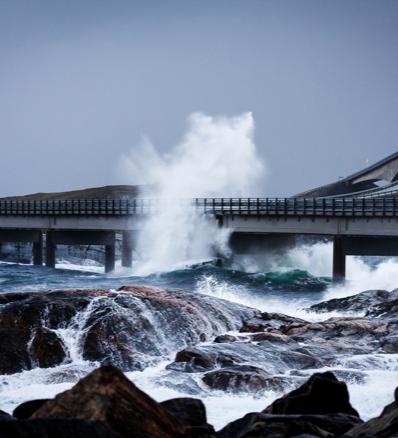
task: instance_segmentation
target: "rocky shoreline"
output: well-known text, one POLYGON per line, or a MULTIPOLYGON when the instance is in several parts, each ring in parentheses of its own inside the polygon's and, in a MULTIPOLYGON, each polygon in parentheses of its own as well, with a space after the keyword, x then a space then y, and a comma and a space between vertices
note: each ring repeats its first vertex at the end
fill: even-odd
MULTIPOLYGON (((88 399, 97 400, 96 393, 104 395, 106 408, 119 410, 119 403, 135 412, 138 394, 150 403, 140 415, 142 422, 155 423, 157 430, 141 429, 141 421, 125 426, 129 432, 119 430, 114 424, 108 423, 108 413, 98 414, 105 406, 95 406, 90 414, 80 417, 70 396, 59 395, 53 400, 61 400, 62 409, 53 401, 48 401, 34 413, 22 418, 18 412, 24 411, 24 405, 17 408, 12 419, 5 413, 0 416, 0 436, 100 436, 168 436, 166 432, 172 430, 172 436, 200 436, 241 437, 258 436, 285 437, 292 436, 346 437, 398 436, 398 411, 395 402, 386 408, 380 418, 363 423, 358 414, 350 405, 346 383, 365 383, 369 357, 374 365, 378 359, 398 352, 398 291, 369 291, 350 297, 326 301, 313 306, 308 310, 319 313, 318 323, 278 313, 268 313, 205 295, 141 286, 126 286, 117 290, 97 289, 75 289, 27 293, 0 293, 0 374, 11 374, 39 367, 44 368, 79 362, 89 363, 97 369, 64 394, 82 390, 88 399), (204 407, 198 399, 204 392, 221 391, 234 394, 255 394, 260 397, 270 391, 284 396, 260 412, 249 414, 216 432, 205 420, 204 407), (194 397, 157 403, 133 385, 120 371, 140 371, 173 354, 174 358, 165 368, 169 386, 178 385, 194 397), (108 400, 102 392, 104 382, 117 380, 117 389, 111 386, 112 397, 108 400), (115 395, 120 391, 134 391, 126 404, 115 395), (185 424, 192 415, 200 417, 201 425, 185 424), (325 319, 324 312, 339 312, 344 315, 325 319), (154 411, 164 419, 158 421, 154 411), (63 429, 59 434, 53 427, 63 429), (163 418, 164 411, 171 412, 163 418)), ((120 411, 116 424, 129 422, 120 411)), ((38 408, 39 402, 33 401, 26 406, 38 408)))
POLYGON ((260 412, 250 413, 230 423, 218 432, 207 421, 206 410, 201 400, 192 398, 177 398, 158 403, 138 388, 116 367, 107 365, 100 367, 78 382, 73 388, 58 395, 53 399, 36 400, 25 402, 14 410, 13 415, 0 411, 0 437, 9 438, 15 437, 48 438, 56 436, 60 438, 70 438, 79 436, 102 438, 134 437, 141 438, 174 438, 179 437, 194 438, 265 437, 276 438, 283 437, 320 438, 342 437, 351 438, 394 437, 398 431, 398 405, 396 400, 385 408, 380 416, 367 422, 363 422, 354 408, 350 405, 347 385, 329 372, 315 374, 301 386, 277 400, 260 412))

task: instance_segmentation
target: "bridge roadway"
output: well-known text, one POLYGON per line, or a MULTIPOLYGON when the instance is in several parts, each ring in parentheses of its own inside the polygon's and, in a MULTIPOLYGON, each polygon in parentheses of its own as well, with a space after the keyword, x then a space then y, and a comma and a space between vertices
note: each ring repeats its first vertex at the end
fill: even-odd
MULTIPOLYGON (((235 240, 246 241, 248 252, 252 242, 262 242, 266 245, 268 237, 295 235, 313 235, 331 237, 334 241, 333 264, 333 276, 336 280, 345 277, 345 255, 398 255, 398 197, 373 197, 321 198, 197 198, 181 202, 216 221, 220 226, 230 230, 235 240)), ((56 244, 88 244, 105 246, 105 270, 108 272, 114 269, 115 259, 115 233, 122 233, 122 266, 132 266, 133 232, 139 230, 143 221, 150 215, 158 214, 166 204, 152 199, 136 199, 130 200, 88 200, 20 201, 0 200, 0 243, 9 242, 33 242, 33 261, 40 266, 43 262, 43 247, 45 251, 45 262, 47 266, 55 266, 56 244)))

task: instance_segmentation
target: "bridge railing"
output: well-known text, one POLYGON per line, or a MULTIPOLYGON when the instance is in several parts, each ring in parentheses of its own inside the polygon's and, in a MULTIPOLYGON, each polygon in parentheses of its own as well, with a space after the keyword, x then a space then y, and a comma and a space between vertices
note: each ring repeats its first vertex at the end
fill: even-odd
POLYGON ((56 216, 126 216, 140 214, 146 214, 153 211, 156 205, 156 201, 152 199, 114 200, 78 199, 80 200, 0 200, 0 215, 56 216))
POLYGON ((256 215, 260 216, 264 215, 271 216, 382 216, 393 217, 398 216, 398 198, 389 197, 391 198, 196 198, 195 201, 196 208, 205 212, 220 215, 256 215))
POLYGON ((173 201, 169 204, 163 200, 161 202, 155 199, 111 200, 54 200, 48 201, 26 200, 0 200, 0 216, 18 215, 27 216, 129 216, 155 214, 162 209, 167 208, 171 205, 176 207, 180 201, 187 208, 192 207, 201 213, 218 215, 269 216, 366 216, 398 217, 398 197, 378 197, 376 198, 195 198, 191 200, 173 201))

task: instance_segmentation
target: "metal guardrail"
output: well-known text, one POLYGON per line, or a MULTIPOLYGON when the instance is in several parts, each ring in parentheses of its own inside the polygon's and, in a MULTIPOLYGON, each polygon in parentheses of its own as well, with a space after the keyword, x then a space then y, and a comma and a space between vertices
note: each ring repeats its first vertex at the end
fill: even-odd
POLYGON ((212 213, 218 215, 222 215, 226 214, 230 215, 285 216, 310 216, 337 217, 341 216, 348 217, 372 217, 376 216, 385 217, 398 217, 398 198, 214 198, 210 199, 206 198, 199 198, 194 200, 198 208, 208 213, 212 213))
MULTIPOLYGON (((190 206, 203 213, 216 215, 271 216, 315 216, 336 217, 340 216, 349 217, 357 216, 364 217, 398 217, 398 198, 391 197, 375 198, 195 198, 191 200, 173 201, 169 202, 181 202, 188 207, 190 206)), ((136 199, 132 200, 54 200, 50 201, 0 200, 0 216, 127 216, 155 214, 165 207, 166 202, 153 199, 136 199)))

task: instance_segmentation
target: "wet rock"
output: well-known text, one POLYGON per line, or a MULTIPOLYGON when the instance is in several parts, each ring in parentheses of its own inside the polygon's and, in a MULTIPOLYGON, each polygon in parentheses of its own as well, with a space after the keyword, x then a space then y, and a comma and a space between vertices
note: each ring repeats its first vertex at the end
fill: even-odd
POLYGON ((0 411, 0 423, 5 422, 11 421, 15 421, 17 419, 15 418, 9 414, 1 410, 0 411))
POLYGON ((355 295, 347 297, 328 300, 311 306, 309 310, 317 312, 329 312, 333 311, 346 312, 362 312, 364 315, 368 310, 368 309, 380 303, 382 303, 394 297, 398 299, 398 290, 391 292, 391 293, 385 290, 368 290, 355 295))
POLYGON ((254 342, 269 341, 267 342, 276 343, 281 343, 283 344, 288 343, 292 343, 295 341, 294 340, 285 335, 277 333, 264 332, 262 333, 256 333, 250 336, 250 340, 254 342))
POLYGON ((213 342, 218 343, 234 342, 237 341, 237 337, 236 337, 232 335, 224 334, 225 335, 220 335, 215 338, 213 342))
POLYGON ((141 391, 116 368, 112 366, 103 366, 79 381, 73 388, 58 395, 52 400, 45 403, 32 415, 31 419, 76 419, 90 421, 98 421, 123 437, 172 437, 182 437, 186 432, 185 427, 158 403, 141 391))
POLYGON ((208 340, 221 333, 239 329, 243 320, 252 318, 257 311, 244 306, 200 294, 191 294, 180 291, 140 286, 126 286, 117 290, 95 289, 74 289, 43 292, 10 293, 0 294, 0 351, 5 352, 0 359, 0 373, 13 373, 36 366, 45 367, 58 364, 68 357, 68 353, 53 331, 57 329, 66 329, 78 332, 79 343, 82 347, 81 354, 85 360, 115 364, 126 370, 140 370, 151 364, 155 363, 170 352, 208 340))
POLYGON ((29 349, 31 360, 40 367, 45 368, 52 367, 61 363, 65 360, 66 356, 63 343, 53 331, 42 327, 40 327, 35 330, 29 349))
POLYGON ((191 426, 199 426, 207 424, 206 409, 202 401, 198 399, 190 398, 177 398, 164 401, 160 403, 168 412, 180 421, 191 426))
POLYGON ((197 437, 212 436, 215 432, 213 427, 207 423, 206 410, 202 400, 191 398, 177 398, 175 399, 171 399, 160 403, 173 417, 190 428, 189 433, 193 436, 197 437))
POLYGON ((330 437, 339 436, 362 422, 358 417, 342 414, 318 415, 274 415, 262 413, 251 413, 238 420, 232 422, 218 432, 217 438, 227 438, 231 437, 238 438, 255 437, 253 436, 272 438, 299 437, 330 437))
POLYGON ((31 292, 1 294, 0 301, 0 328, 9 328, 34 329, 43 325, 51 329, 62 327, 66 325, 76 313, 84 308, 89 304, 91 297, 105 293, 105 291, 100 289, 93 289, 85 296, 82 289, 70 289, 65 291, 31 292))
POLYGON ((205 351, 199 348, 188 348, 176 353, 175 362, 167 366, 167 369, 189 372, 200 372, 213 369, 217 366, 226 366, 233 365, 233 359, 229 356, 222 353, 216 350, 214 351, 205 351))
POLYGON ((31 368, 31 364, 30 355, 28 351, 28 343, 30 339, 30 330, 14 328, 0 328, 0 374, 10 374, 18 372, 22 370, 27 370, 31 368))
POLYGON ((300 416, 279 416, 269 415, 262 413, 250 413, 240 419, 230 423, 217 433, 217 438, 247 438, 256 437, 279 438, 304 436, 305 437, 313 437, 330 438, 334 436, 333 434, 323 430, 307 418, 302 419, 300 416))
POLYGON ((7 438, 74 438, 78 437, 91 438, 121 438, 121 436, 108 428, 103 423, 73 419, 37 419, 35 420, 24 420, 7 422, 7 423, 0 422, 0 438, 7 438))
POLYGON ((281 374, 291 369, 305 369, 323 366, 322 361, 312 355, 303 353, 299 351, 295 351, 296 344, 271 343, 267 341, 257 343, 247 342, 219 343, 220 344, 201 345, 194 348, 190 348, 177 353, 175 361, 166 368, 172 370, 188 372, 203 372, 211 370, 239 365, 263 365, 263 367, 269 374, 281 374))
POLYGON ((255 317, 245 321, 240 330, 240 332, 247 333, 251 333, 267 331, 281 331, 285 326, 297 323, 302 324, 307 322, 299 318, 292 317, 284 314, 263 312, 263 313, 256 315, 255 317))
POLYGON ((269 384, 270 374, 261 368, 248 365, 235 365, 206 373, 202 379, 208 386, 214 389, 233 391, 257 391, 271 385, 269 384))
POLYGON ((387 336, 382 339, 381 344, 382 348, 385 353, 389 353, 391 354, 398 353, 398 335, 394 334, 387 336))
POLYGON ((50 400, 51 399, 35 399, 37 400, 33 400, 27 401, 19 405, 15 408, 13 412, 13 416, 19 420, 24 420, 30 418, 32 414, 38 410, 44 403, 50 400))
POLYGON ((300 387, 286 395, 278 399, 266 408, 264 412, 272 414, 321 414, 342 413, 354 416, 359 416, 357 412, 349 403, 349 396, 346 384, 335 377, 333 373, 329 372, 317 373, 311 376, 309 380, 300 387))

